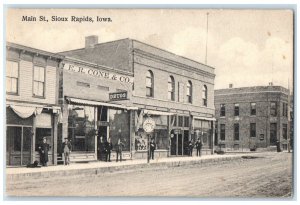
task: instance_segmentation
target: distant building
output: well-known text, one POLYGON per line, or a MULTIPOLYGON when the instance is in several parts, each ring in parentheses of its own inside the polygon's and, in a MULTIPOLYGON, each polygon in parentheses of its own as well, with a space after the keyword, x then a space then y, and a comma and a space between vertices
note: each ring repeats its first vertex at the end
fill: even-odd
POLYGON ((216 130, 216 136, 215 145, 228 149, 257 148, 264 148, 275 145, 277 140, 281 143, 283 149, 287 149, 288 133, 289 133, 288 108, 288 89, 278 86, 271 85, 267 86, 233 88, 230 84, 230 88, 215 90, 215 108, 217 121, 216 130))
POLYGON ((6 164, 9 166, 20 166, 29 164, 40 158, 38 146, 42 143, 43 137, 46 137, 48 143, 51 147, 49 153, 49 160, 48 164, 56 164, 57 154, 57 127, 60 110, 58 102, 58 83, 59 79, 58 72, 58 67, 64 56, 16 44, 7 42, 6 45, 6 164))

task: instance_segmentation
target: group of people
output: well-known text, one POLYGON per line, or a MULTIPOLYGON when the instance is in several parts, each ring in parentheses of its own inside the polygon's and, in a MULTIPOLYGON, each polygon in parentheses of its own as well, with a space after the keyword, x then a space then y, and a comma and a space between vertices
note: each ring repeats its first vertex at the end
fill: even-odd
POLYGON ((189 156, 193 156, 193 151, 195 145, 197 152, 197 156, 201 156, 201 150, 203 145, 201 140, 199 139, 201 138, 198 138, 195 144, 191 141, 189 141, 188 148, 187 146, 188 150, 189 156))
MULTIPOLYGON (((100 153, 105 155, 105 161, 107 162, 111 162, 111 152, 113 148, 113 145, 110 138, 109 138, 105 141, 104 142, 103 137, 100 137, 100 143, 99 150, 100 148, 100 153)), ((40 154, 40 161, 42 166, 47 166, 48 158, 48 152, 51 147, 50 146, 47 142, 46 137, 44 137, 43 140, 42 144, 38 147, 40 154)), ((64 165, 69 165, 70 163, 70 154, 72 150, 72 146, 68 139, 69 138, 65 138, 63 143, 62 144, 62 148, 64 159, 64 165)), ((195 144, 191 141, 190 140, 188 146, 189 156, 192 156, 194 145, 196 148, 197 152, 197 156, 201 156, 202 143, 200 139, 198 138, 195 144)), ((121 163, 122 159, 122 152, 124 147, 124 143, 121 140, 121 138, 119 138, 115 146, 116 154, 116 162, 120 161, 121 163)), ((154 138, 152 138, 149 144, 150 150, 149 148, 150 153, 149 158, 153 160, 154 160, 154 152, 156 149, 156 144, 154 140, 154 138)))
MULTIPOLYGON (((102 154, 104 157, 105 155, 105 161, 107 162, 111 162, 111 152, 113 149, 113 145, 110 138, 109 138, 105 141, 104 142, 102 135, 100 138, 100 142, 99 146, 100 158, 102 154)), ((121 140, 121 138, 120 137, 115 145, 116 155, 116 162, 120 161, 121 163, 122 159, 122 152, 125 145, 124 144, 121 140)))

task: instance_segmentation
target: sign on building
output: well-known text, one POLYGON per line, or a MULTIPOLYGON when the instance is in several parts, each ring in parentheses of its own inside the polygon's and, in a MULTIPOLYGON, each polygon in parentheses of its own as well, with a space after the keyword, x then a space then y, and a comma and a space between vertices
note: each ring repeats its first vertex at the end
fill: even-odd
POLYGON ((109 100, 112 101, 127 100, 128 98, 128 96, 127 91, 121 91, 123 92, 119 92, 109 93, 109 100))

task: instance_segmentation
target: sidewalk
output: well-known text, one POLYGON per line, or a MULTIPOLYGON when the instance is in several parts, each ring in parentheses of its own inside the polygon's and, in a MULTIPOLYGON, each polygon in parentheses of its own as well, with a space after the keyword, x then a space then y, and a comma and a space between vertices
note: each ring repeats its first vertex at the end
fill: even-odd
POLYGON ((6 168, 6 177, 7 181, 14 180, 21 180, 34 179, 42 177, 64 176, 73 175, 83 175, 100 174, 108 172, 121 171, 140 169, 160 167, 173 167, 185 165, 211 163, 223 161, 227 161, 237 159, 241 159, 242 156, 253 155, 262 155, 262 153, 238 153, 240 154, 210 155, 206 155, 199 157, 174 157, 164 158, 152 160, 148 164, 146 159, 136 160, 128 160, 120 162, 105 162, 101 161, 97 162, 81 163, 74 163, 67 166, 62 165, 52 166, 37 168, 28 168, 24 167, 16 168, 6 168))

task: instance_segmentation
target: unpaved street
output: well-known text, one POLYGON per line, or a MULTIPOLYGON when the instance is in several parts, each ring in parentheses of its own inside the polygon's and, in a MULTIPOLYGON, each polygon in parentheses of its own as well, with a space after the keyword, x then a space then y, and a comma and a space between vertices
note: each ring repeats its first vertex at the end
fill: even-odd
POLYGON ((203 197, 290 197, 292 192, 292 153, 268 153, 263 157, 249 159, 245 159, 223 162, 218 164, 204 165, 195 165, 149 170, 140 170, 121 172, 107 173, 98 175, 83 177, 54 178, 41 180, 21 182, 7 183, 7 194, 10 196, 178 196, 203 197))

